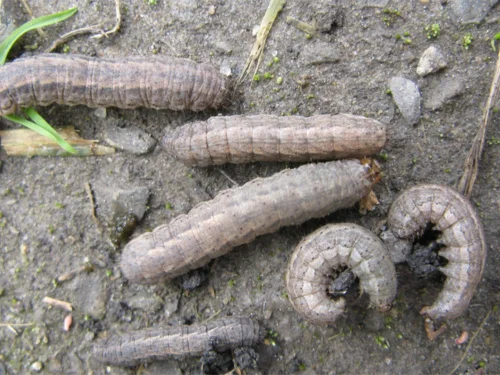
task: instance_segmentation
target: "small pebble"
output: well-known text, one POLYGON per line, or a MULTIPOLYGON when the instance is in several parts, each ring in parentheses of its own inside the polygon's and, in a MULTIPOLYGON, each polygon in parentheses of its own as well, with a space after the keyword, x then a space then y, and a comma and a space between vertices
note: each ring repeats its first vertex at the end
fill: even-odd
POLYGON ((99 107, 94 111, 94 115, 99 118, 105 119, 107 115, 107 111, 105 107, 99 107))
POLYGON ((228 60, 223 60, 220 66, 220 73, 224 75, 229 77, 232 73, 230 63, 228 60))
POLYGON ((402 115, 407 121, 410 124, 415 124, 419 122, 421 117, 421 95, 418 86, 412 81, 402 77, 393 77, 389 82, 389 87, 391 91, 394 101, 398 107, 402 115))
POLYGON ((442 53, 436 47, 432 46, 425 50, 420 60, 416 71, 418 75, 422 77, 435 72, 441 69, 446 67, 447 65, 446 61, 442 53))
POLYGON ((123 128, 118 126, 111 125, 106 128, 105 135, 105 140, 108 144, 121 150, 123 150, 135 155, 142 155, 148 153, 153 150, 157 142, 152 136, 136 126, 131 126, 123 128))
POLYGON ((40 372, 42 370, 43 366, 43 364, 39 361, 35 362, 31 365, 31 370, 35 372, 40 372))
POLYGON ((208 14, 210 15, 214 15, 216 11, 216 7, 214 5, 210 5, 208 9, 208 14))

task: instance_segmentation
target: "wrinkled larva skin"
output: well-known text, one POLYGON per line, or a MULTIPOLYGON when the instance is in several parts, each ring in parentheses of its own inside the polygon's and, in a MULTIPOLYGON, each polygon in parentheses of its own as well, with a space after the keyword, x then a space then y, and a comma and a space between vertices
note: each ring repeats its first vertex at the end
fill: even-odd
POLYGON ((447 259, 449 263, 440 269, 447 277, 443 288, 436 300, 431 306, 423 308, 421 312, 434 320, 441 318, 450 319, 457 317, 463 314, 467 308, 476 288, 482 277, 486 258, 486 245, 482 226, 476 212, 468 200, 450 187, 439 185, 425 184, 409 188, 397 197, 391 207, 388 220, 389 227, 396 237, 413 240, 422 234, 428 223, 433 223, 436 229, 442 233, 438 241, 447 247, 439 251, 439 255, 447 259))
POLYGON ((374 119, 346 114, 333 115, 319 115, 310 117, 265 115, 214 117, 204 121, 190 123, 167 132, 162 143, 167 153, 187 165, 205 166, 229 163, 243 163, 259 161, 276 161, 305 162, 315 160, 325 160, 355 158, 361 158, 378 153, 383 147, 386 141, 386 126, 374 119))
POLYGON ((167 327, 154 327, 104 339, 94 345, 93 350, 93 357, 101 362, 114 365, 133 365, 138 363, 175 357, 200 356, 209 350, 222 351, 239 347, 248 347, 258 344, 262 339, 265 333, 259 327, 258 323, 247 317, 228 317, 209 322, 205 324, 195 324, 187 326, 167 327))
POLYGON ((344 298, 333 299, 327 293, 328 287, 332 281, 331 274, 342 267, 348 267, 359 280, 361 290, 369 295, 371 305, 386 311, 396 296, 397 286, 395 267, 387 250, 379 238, 366 229, 354 224, 344 223, 326 225, 306 237, 299 243, 291 257, 286 278, 286 282, 289 298, 293 306, 300 314, 313 323, 322 324, 332 323, 344 312, 345 302, 344 298))
POLYGON ((276 231, 281 227, 300 224, 309 219, 322 217, 341 208, 347 208, 352 206, 371 191, 374 179, 370 166, 355 159, 325 163, 305 165, 295 169, 288 169, 267 178, 258 178, 240 187, 223 191, 210 201, 199 204, 187 214, 178 216, 168 224, 159 227, 134 239, 126 245, 122 253, 121 266, 124 276, 133 282, 149 284, 175 277, 206 264, 212 259, 229 252, 232 248, 250 242, 258 236, 276 231))
POLYGON ((160 56, 116 58, 94 58, 80 55, 42 54, 31 57, 17 59, 0 67, 0 115, 12 114, 19 108, 37 105, 45 106, 55 103, 69 105, 85 105, 91 107, 146 108, 201 111, 210 108, 216 108, 222 105, 227 95, 227 83, 226 78, 209 65, 195 63, 191 60, 160 56))

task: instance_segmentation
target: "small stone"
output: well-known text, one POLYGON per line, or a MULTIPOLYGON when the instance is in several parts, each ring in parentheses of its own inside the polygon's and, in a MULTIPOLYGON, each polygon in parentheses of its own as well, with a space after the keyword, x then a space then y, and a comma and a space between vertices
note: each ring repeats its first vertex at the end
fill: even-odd
POLYGON ((299 56, 299 60, 307 65, 315 65, 329 63, 335 63, 341 61, 341 54, 337 51, 332 43, 325 42, 317 40, 316 42, 306 44, 303 49, 299 56))
POLYGON ((232 75, 232 72, 230 62, 227 60, 223 60, 220 66, 220 73, 228 77, 232 75))
POLYGON ((364 1, 360 1, 360 5, 366 7, 372 7, 383 8, 387 7, 389 0, 362 0, 364 1))
POLYGON ((138 220, 142 219, 146 210, 147 203, 150 195, 149 189, 145 186, 122 186, 96 185, 94 187, 94 191, 97 207, 98 205, 98 215, 106 222, 112 222, 116 217, 125 212, 133 214, 138 220))
POLYGON ((39 361, 35 362, 31 365, 31 370, 35 372, 40 372, 42 370, 43 366, 43 364, 39 361))
POLYGON ((73 304, 78 307, 80 313, 89 315, 97 319, 101 319, 104 317, 106 310, 106 305, 108 298, 108 293, 107 289, 98 273, 94 272, 89 274, 83 272, 74 278, 70 285, 73 304))
POLYGON ((182 288, 185 290, 191 291, 195 289, 201 285, 208 277, 208 271, 204 268, 200 268, 191 271, 181 276, 180 279, 182 283, 182 288))
POLYGON ((465 89, 465 85, 463 81, 459 78, 452 78, 441 81, 434 85, 434 87, 430 89, 430 92, 424 104, 425 108, 433 110, 437 110, 443 106, 451 99, 461 94, 465 89))
POLYGON ((210 5, 208 9, 208 14, 210 15, 214 15, 216 12, 216 7, 214 5, 210 5))
POLYGON ((423 53, 418 65, 416 72, 420 76, 425 76, 446 67, 447 65, 446 61, 443 55, 435 46, 431 46, 423 53))
POLYGON ((259 355, 255 351, 254 349, 247 347, 237 348, 234 351, 234 357, 238 367, 242 370, 249 368, 256 368, 258 359, 259 359, 259 355))
POLYGON ((107 115, 107 111, 105 107, 98 107, 98 108, 94 110, 94 115, 99 118, 104 119, 105 119, 107 115))
POLYGON ((87 342, 89 342, 93 341, 95 337, 95 333, 91 331, 87 331, 89 332, 86 332, 84 336, 84 340, 87 342))
POLYGON ((164 298, 164 311, 166 316, 169 317, 177 311, 180 297, 180 292, 177 291, 168 295, 164 298))
POLYGON ((452 14, 455 16, 457 21, 462 24, 474 23, 478 23, 482 21, 486 16, 490 10, 499 0, 450 0, 448 3, 451 9, 452 14))
POLYGON ((260 29, 260 25, 255 25, 252 30, 252 36, 256 36, 258 33, 260 29))
POLYGON ((174 360, 164 360, 160 361, 156 361, 152 363, 146 367, 141 367, 140 373, 143 375, 182 375, 184 372, 179 368, 179 364, 174 360))
POLYGON ((109 125, 106 130, 105 137, 105 141, 110 145, 118 149, 126 151, 136 155, 140 155, 145 154, 153 150, 157 142, 152 136, 136 126, 132 126, 123 128, 113 125, 109 125))
POLYGON ((392 77, 389 83, 389 86, 394 100, 402 115, 407 121, 410 124, 414 124, 418 123, 421 117, 421 97, 418 86, 412 81, 402 77, 392 77))
POLYGON ((223 54, 229 54, 232 52, 232 48, 228 42, 226 41, 217 41, 214 46, 217 52, 223 54))
POLYGON ((127 304, 130 308, 134 309, 141 310, 153 313, 158 311, 163 305, 163 300, 159 297, 155 295, 146 295, 145 296, 143 292, 139 294, 132 297, 128 299, 127 304))

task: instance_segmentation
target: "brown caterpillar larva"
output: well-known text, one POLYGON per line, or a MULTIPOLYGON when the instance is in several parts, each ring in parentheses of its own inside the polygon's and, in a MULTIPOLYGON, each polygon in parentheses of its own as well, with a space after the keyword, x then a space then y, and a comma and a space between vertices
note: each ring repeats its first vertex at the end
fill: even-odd
POLYGON ((93 357, 102 362, 114 365, 131 365, 142 362, 165 359, 171 357, 202 356, 206 351, 213 350, 221 352, 230 349, 247 346, 253 346, 262 340, 263 332, 259 327, 258 323, 247 317, 230 317, 212 321, 205 324, 195 324, 187 326, 167 327, 154 327, 104 339, 94 345, 93 350, 93 357))
POLYGON ((294 307, 300 314, 313 323, 322 324, 332 323, 344 312, 345 302, 344 298, 333 299, 327 294, 328 288, 332 281, 332 272, 343 267, 348 267, 359 280, 361 290, 370 296, 370 303, 384 311, 388 309, 396 294, 397 285, 395 267, 385 246, 376 236, 366 229, 355 224, 344 223, 327 225, 317 230, 303 239, 298 245, 291 257, 286 277, 286 284, 290 301, 294 307))
POLYGON ((250 242, 257 236, 273 232, 284 226, 300 224, 311 218, 318 218, 342 208, 350 207, 370 192, 372 186, 378 179, 376 168, 356 160, 348 160, 325 163, 304 165, 296 169, 288 169, 268 178, 258 178, 240 187, 223 191, 210 201, 199 204, 187 214, 178 216, 168 224, 160 226, 151 232, 145 233, 128 243, 124 248, 121 260, 121 267, 126 278, 136 283, 152 283, 177 276, 206 264, 212 259, 229 252, 232 248, 250 242))
POLYGON ((381 150, 386 141, 386 126, 374 119, 346 114, 333 115, 320 115, 309 117, 268 115, 213 117, 205 121, 191 123, 169 131, 163 139, 163 146, 168 154, 175 157, 187 165, 207 166, 228 163, 242 163, 258 161, 280 161, 303 162, 314 160, 325 160, 363 157, 377 153, 381 150))
POLYGON ((159 57, 95 58, 78 55, 43 54, 19 59, 0 67, 0 115, 12 114, 20 107, 28 107, 34 105, 46 106, 54 103, 70 105, 84 104, 90 107, 147 108, 179 110, 189 109, 195 111, 218 107, 223 103, 227 93, 227 85, 226 78, 208 65, 196 63, 190 60, 167 57, 159 57))
POLYGON ((409 188, 397 197, 391 207, 388 219, 389 227, 396 237, 413 240, 424 232, 428 223, 432 223, 441 234, 438 242, 446 247, 439 251, 439 255, 447 259, 448 263, 440 269, 447 277, 443 288, 433 305, 422 308, 421 313, 434 320, 441 318, 450 319, 457 317, 463 314, 467 308, 476 288, 482 277, 486 258, 486 248, 482 225, 474 209, 468 200, 463 196, 449 187, 440 185, 425 184, 409 188))

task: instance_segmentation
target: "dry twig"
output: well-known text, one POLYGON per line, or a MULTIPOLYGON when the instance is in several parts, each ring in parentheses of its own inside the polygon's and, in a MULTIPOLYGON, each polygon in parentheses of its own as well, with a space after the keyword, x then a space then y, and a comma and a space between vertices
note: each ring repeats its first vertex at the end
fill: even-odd
POLYGON ((457 186, 457 190, 469 198, 472 193, 473 186, 477 177, 480 159, 484 145, 486 130, 491 110, 498 94, 500 78, 500 53, 499 53, 495 69, 494 77, 491 86, 486 106, 483 111, 482 121, 477 134, 464 164, 464 172, 457 186))
POLYGON ((69 312, 73 311, 73 309, 72 305, 68 302, 56 299, 49 297, 44 297, 42 301, 43 302, 55 307, 57 307, 69 312))
MULTIPOLYGON (((26 12, 27 12, 31 19, 35 19, 35 18, 30 7, 29 6, 26 0, 21 0, 21 1, 26 12)), ((42 38, 46 38, 46 33, 40 28, 39 28, 35 30, 37 31, 37 32, 42 38)))
POLYGON ((115 0, 115 9, 116 19, 114 27, 108 30, 102 30, 102 23, 91 26, 84 27, 76 30, 71 31, 63 35, 52 43, 45 51, 47 53, 52 51, 60 45, 70 39, 78 35, 85 34, 95 34, 90 37, 93 38, 98 38, 107 37, 112 34, 117 32, 121 26, 120 0, 115 0))
POLYGON ((466 357, 470 348, 481 330, 485 324, 491 314, 492 310, 490 310, 481 323, 479 327, 472 337, 465 349, 465 350, 460 360, 453 370, 451 371, 450 371, 449 375, 452 375, 460 366, 466 357))
POLYGON ((261 22, 255 43, 238 80, 238 84, 246 77, 250 69, 255 65, 255 72, 257 72, 261 62, 266 41, 275 19, 286 3, 286 0, 271 0, 264 16, 261 22))

